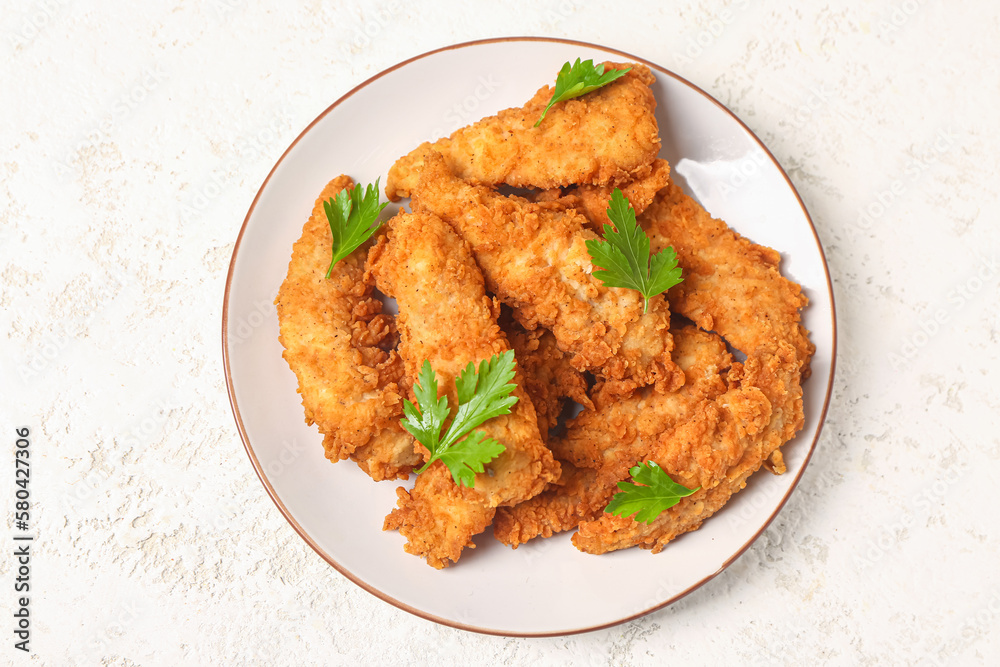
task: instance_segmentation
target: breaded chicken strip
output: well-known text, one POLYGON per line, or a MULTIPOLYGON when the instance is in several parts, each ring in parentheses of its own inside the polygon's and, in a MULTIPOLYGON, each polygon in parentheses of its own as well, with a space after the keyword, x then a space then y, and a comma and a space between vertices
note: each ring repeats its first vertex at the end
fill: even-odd
POLYGON ((672 181, 637 220, 649 237, 653 254, 666 246, 673 246, 683 271, 684 281, 670 290, 668 296, 672 309, 690 319, 704 329, 718 331, 736 348, 748 354, 763 347, 773 351, 778 340, 789 342, 806 366, 815 349, 802 323, 799 311, 809 303, 799 285, 782 276, 779 271, 780 255, 774 250, 754 243, 736 233, 725 222, 715 219, 672 181))
POLYGON ((593 521, 583 522, 573 540, 579 549, 593 554, 637 545, 658 552, 675 536, 697 528, 744 486, 749 476, 765 464, 780 473, 785 469, 779 448, 799 431, 804 423, 801 380, 814 349, 801 322, 799 309, 808 303, 797 285, 779 275, 779 253, 749 241, 714 219, 673 183, 661 193, 639 220, 651 238, 652 251, 672 244, 684 270, 685 282, 670 292, 677 310, 707 329, 713 329, 748 355, 744 364, 735 364, 729 375, 730 388, 708 409, 659 442, 649 454, 674 480, 690 488, 700 485, 701 489, 665 512, 650 525, 606 514, 593 521))
POLYGON ((599 470, 601 479, 613 485, 627 476, 628 469, 644 459, 658 440, 692 416, 705 401, 712 401, 728 389, 723 374, 732 366, 733 360, 720 337, 689 326, 672 332, 675 342, 674 356, 685 377, 684 385, 674 392, 662 393, 645 388, 624 399, 606 401, 603 396, 597 395, 596 410, 583 412, 570 422, 564 437, 552 443, 552 448, 557 457, 577 466, 599 470))
POLYGON ((552 331, 561 349, 571 354, 571 364, 579 370, 600 373, 620 394, 656 382, 661 390, 668 390, 683 382, 683 377, 670 358, 669 309, 662 295, 651 298, 648 312, 643 313, 643 297, 635 290, 607 287, 592 275, 593 267, 584 241, 598 236, 584 226, 586 218, 560 201, 533 203, 519 197, 505 197, 486 187, 470 185, 452 175, 441 156, 432 152, 419 167, 420 179, 412 200, 413 211, 433 213, 451 224, 469 244, 491 292, 512 308, 519 323, 531 331, 542 325, 552 331))
MULTIPOLYGON (((409 376, 415 378, 425 359, 429 361, 438 379, 439 389, 456 407, 455 378, 470 362, 477 363, 511 348, 496 322, 499 305, 486 296, 482 276, 466 243, 444 222, 429 214, 403 214, 391 219, 389 233, 370 252, 368 267, 381 291, 398 299, 399 349, 409 376)), ((406 551, 425 558, 436 569, 457 561, 464 547, 474 547, 471 537, 488 527, 497 506, 518 503, 535 495, 559 475, 559 467, 540 438, 535 411, 525 391, 519 387, 512 394, 519 399, 509 414, 489 420, 477 429, 506 446, 506 450, 477 476, 473 490, 456 486, 445 464, 438 461, 418 477, 412 491, 398 489, 398 507, 385 520, 384 529, 398 529, 408 540, 406 551)), ((523 384, 523 378, 515 375, 515 383, 523 384)))
POLYGON ((629 468, 648 458, 662 440, 669 438, 676 429, 702 412, 727 390, 724 375, 733 362, 724 342, 716 335, 688 327, 673 332, 675 344, 674 357, 686 376, 685 385, 675 392, 659 393, 647 387, 624 399, 608 402, 591 411, 585 411, 570 422, 563 437, 552 441, 550 445, 564 467, 561 480, 538 496, 514 507, 499 511, 494 521, 494 535, 501 541, 513 547, 530 539, 573 528, 580 522, 598 518, 616 490, 616 484, 628 477, 629 468))
POLYGON ((792 345, 779 340, 774 351, 760 350, 751 354, 743 365, 736 364, 729 376, 730 390, 659 443, 648 459, 656 462, 676 481, 691 489, 700 486, 700 490, 664 512, 651 525, 604 513, 597 520, 581 522, 572 542, 583 552, 598 554, 633 546, 661 551, 668 542, 679 535, 697 528, 746 485, 746 480, 803 426, 802 394, 799 382, 801 364, 792 345))
POLYGON ((657 158, 644 173, 637 174, 635 178, 620 184, 586 185, 531 191, 526 191, 525 197, 534 203, 562 200, 566 206, 580 210, 588 219, 588 226, 598 234, 603 236, 603 225, 612 224, 607 215, 610 199, 614 189, 619 188, 628 200, 637 215, 641 214, 652 202, 658 191, 664 188, 669 182, 670 170, 669 163, 665 160, 657 158))
POLYGON ((393 165, 387 178, 386 195, 393 200, 410 196, 419 181, 415 169, 431 149, 444 155, 449 169, 459 177, 475 184, 487 185, 506 184, 516 187, 545 189, 573 184, 593 184, 624 183, 646 172, 661 148, 655 113, 656 101, 650 87, 656 78, 644 65, 605 63, 607 69, 633 68, 626 75, 606 86, 578 98, 559 103, 550 109, 540 126, 534 126, 552 95, 553 86, 542 87, 524 107, 505 110, 456 131, 449 137, 423 144, 393 165))
POLYGON ((499 508, 493 522, 494 538, 515 549, 520 545, 536 537, 550 537, 554 534, 575 528, 583 521, 595 519, 601 514, 616 489, 612 486, 597 486, 597 470, 577 467, 570 463, 561 460, 561 474, 558 480, 537 496, 513 507, 499 508))
POLYGON ((294 244, 288 272, 275 301, 277 308, 284 359, 297 376, 307 424, 316 424, 324 435, 325 456, 334 462, 352 455, 375 480, 402 477, 422 461, 413 448, 413 439, 400 428, 403 392, 399 385, 403 372, 402 360, 391 350, 396 334, 391 316, 381 313, 382 303, 372 296, 373 284, 364 279, 365 246, 334 266, 330 279, 324 278, 331 259, 331 231, 321 202, 354 185, 347 176, 339 176, 324 188, 298 241, 294 244))
POLYGON ((558 347, 555 337, 550 331, 541 328, 528 332, 515 321, 509 308, 502 307, 499 323, 513 349, 524 380, 524 388, 530 397, 535 408, 541 437, 547 443, 549 431, 555 427, 566 401, 570 398, 587 409, 593 409, 593 405, 587 394, 587 383, 583 374, 569 363, 569 356, 558 347))
POLYGON ((590 227, 599 234, 603 234, 603 225, 612 224, 607 215, 607 211, 613 190, 618 186, 637 214, 641 214, 652 202, 658 191, 664 188, 669 182, 670 168, 666 160, 656 159, 647 174, 619 185, 583 185, 568 190, 565 194, 570 196, 574 195, 580 198, 580 206, 590 222, 590 227))
MULTIPOLYGON (((388 425, 374 438, 368 443, 357 448, 350 456, 364 472, 376 481, 399 478, 407 479, 407 473, 422 463, 422 457, 415 448, 415 440, 402 426, 398 420, 388 425)), ((329 447, 332 436, 326 435, 324 441, 324 447, 329 447)))

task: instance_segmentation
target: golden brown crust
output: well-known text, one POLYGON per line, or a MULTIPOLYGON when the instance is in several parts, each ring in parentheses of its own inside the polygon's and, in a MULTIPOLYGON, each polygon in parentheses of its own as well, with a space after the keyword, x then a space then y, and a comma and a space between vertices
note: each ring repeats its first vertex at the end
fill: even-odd
POLYGON ((657 159, 643 173, 637 173, 633 179, 618 186, 613 185, 582 185, 567 192, 566 196, 577 196, 580 200, 580 206, 590 222, 590 227, 599 234, 603 234, 603 225, 612 224, 607 214, 610 199, 614 189, 619 187, 637 215, 641 214, 653 201, 658 191, 664 188, 669 181, 670 168, 667 160, 657 159))
POLYGON ((485 187, 470 185, 452 175, 439 154, 429 153, 420 167, 420 182, 412 197, 413 210, 433 213, 447 221, 468 242, 485 277, 488 289, 512 308, 519 323, 530 331, 542 326, 552 331, 561 349, 572 354, 571 362, 576 369, 593 371, 624 385, 620 393, 655 382, 663 389, 675 388, 682 378, 670 358, 669 309, 663 296, 653 297, 645 314, 642 296, 634 290, 607 287, 592 275, 593 267, 585 243, 598 237, 585 227, 585 217, 561 201, 533 203, 518 197, 504 197, 485 187))
POLYGON ((316 424, 324 437, 325 454, 332 462, 352 456, 366 469, 366 459, 381 460, 372 476, 376 479, 403 477, 420 461, 413 451, 399 445, 395 427, 402 412, 402 360, 390 348, 396 336, 392 317, 382 313, 382 303, 372 296, 373 283, 364 279, 364 261, 367 248, 363 247, 334 266, 329 279, 325 277, 331 258, 331 232, 321 203, 354 183, 342 175, 325 186, 298 241, 294 244, 287 274, 276 299, 283 356, 297 377, 307 424, 316 424))
MULTIPOLYGON (((446 223, 429 214, 401 214, 390 221, 389 233, 371 250, 368 267, 380 290, 398 300, 399 349, 409 376, 415 378, 426 359, 437 376, 440 394, 447 395, 454 409, 456 402, 455 379, 465 367, 511 349, 496 321, 499 306, 486 296, 483 278, 467 245, 446 223)), ((412 492, 400 491, 397 507, 384 524, 398 529, 408 540, 407 551, 423 556, 435 568, 457 560, 463 548, 471 543, 471 537, 487 527, 497 506, 517 503, 536 495, 559 474, 559 467, 540 438, 534 406, 520 385, 512 394, 519 399, 508 414, 488 420, 478 430, 504 445, 506 449, 476 476, 474 489, 459 489, 444 465, 435 465, 418 476, 412 492)), ((519 374, 514 381, 523 384, 519 374)))
POLYGON ((494 537, 501 542, 516 549, 519 545, 537 537, 550 537, 554 534, 575 528, 581 521, 596 519, 610 500, 616 488, 597 485, 597 472, 593 469, 579 468, 567 462, 561 462, 562 472, 560 478, 539 495, 513 507, 499 508, 493 522, 494 537))
POLYGON ((524 388, 530 397, 535 408, 541 437, 546 442, 550 430, 555 428, 566 400, 570 399, 588 409, 593 409, 593 404, 587 394, 587 383, 583 373, 569 364, 569 356, 558 347, 555 337, 550 331, 541 328, 528 332, 514 320, 509 309, 503 307, 500 319, 500 324, 514 350, 518 365, 524 379, 524 388))
POLYGON ((455 485, 450 472, 442 462, 438 461, 417 477, 417 481, 410 493, 401 487, 397 489, 398 505, 384 520, 383 530, 399 530, 407 539, 404 551, 425 558, 428 565, 440 570, 458 561, 464 548, 476 548, 471 537, 482 532, 490 525, 497 508, 482 504, 474 490, 455 485))
POLYGON ((429 149, 444 155, 449 169, 459 177, 471 183, 486 185, 505 184, 516 187, 545 189, 573 184, 602 184, 627 182, 650 164, 660 151, 660 142, 655 114, 656 100, 650 88, 656 77, 644 65, 606 63, 608 69, 633 68, 626 75, 606 86, 581 97, 560 103, 551 108, 539 127, 535 125, 552 94, 552 87, 542 87, 524 107, 505 110, 456 131, 449 137, 422 145, 396 162, 389 172, 385 193, 392 200, 410 196, 419 181, 414 168, 429 149))
POLYGON ((597 519, 615 492, 617 483, 627 478, 629 468, 648 458, 660 441, 678 427, 706 410, 728 387, 723 377, 732 364, 732 358, 722 340, 716 335, 687 327, 673 332, 675 343, 674 355, 686 378, 685 384, 675 392, 661 393, 650 387, 641 389, 627 397, 599 403, 596 410, 584 411, 569 423, 564 436, 549 443, 554 453, 570 471, 560 485, 554 485, 534 499, 498 513, 494 533, 502 542, 515 546, 532 538, 575 527, 578 522, 597 519))
MULTIPOLYGON (((415 448, 417 444, 411 435, 403 429, 397 418, 383 429, 366 444, 357 448, 349 457, 367 474, 375 481, 394 479, 407 479, 410 471, 422 463, 422 457, 415 448)), ((328 441, 332 436, 325 436, 324 447, 330 447, 328 441)))
POLYGON ((782 276, 779 270, 780 255, 772 249, 754 243, 730 229, 726 223, 715 219, 671 180, 639 220, 650 239, 652 253, 672 245, 683 270, 684 281, 669 291, 668 296, 673 310, 687 317, 704 329, 718 331, 736 348, 748 354, 764 346, 773 349, 778 340, 787 341, 795 347, 798 357, 807 364, 816 347, 808 340, 808 331, 802 326, 799 311, 809 303, 798 285, 782 276))
POLYGON ((455 403, 454 377, 467 365, 513 347, 518 362, 513 413, 488 421, 480 429, 507 448, 468 489, 455 484, 447 467, 438 461, 418 477, 412 490, 397 489, 398 506, 385 518, 384 529, 398 529, 408 539, 405 548, 438 569, 454 563, 492 521, 496 538, 512 546, 579 526, 572 542, 583 551, 596 554, 636 545, 657 552, 676 536, 699 527, 763 466, 780 475, 786 469, 780 449, 804 424, 801 383, 814 349, 798 312, 808 303, 799 286, 780 275, 778 252, 750 242, 713 217, 669 179, 670 166, 660 158, 649 69, 637 64, 624 78, 597 91, 554 107, 539 128, 532 127, 552 93, 544 87, 522 108, 502 111, 432 144, 425 143, 393 164, 386 187, 391 199, 412 195, 414 212, 391 220, 389 234, 337 264, 329 281, 323 277, 330 258, 330 236, 321 202, 352 183, 344 176, 326 186, 296 247, 277 300, 284 356, 297 375, 307 421, 319 425, 329 459, 353 458, 374 479, 403 477, 429 454, 401 428, 402 401, 426 358, 437 373, 441 393, 455 403), (700 325, 670 331, 670 309, 665 296, 653 297, 645 314, 642 297, 632 290, 607 287, 595 278, 586 244, 607 221, 607 202, 615 186, 624 189, 656 251, 670 245, 676 250, 685 280, 667 295, 674 310, 700 325), (655 460, 676 482, 699 490, 647 525, 602 511, 633 465, 655 460), (585 408, 546 449, 544 442, 569 397, 585 408), (372 294, 374 277, 382 291, 397 298, 401 314, 394 321, 372 294), (500 195, 492 185, 535 188, 523 197, 500 195), (497 326, 501 301, 512 309, 513 321, 497 326), (735 363, 721 336, 746 355, 746 362, 735 363), (585 371, 598 379, 588 396, 585 371))
POLYGON ((583 521, 573 538, 573 544, 583 551, 596 554, 633 546, 652 549, 656 553, 678 535, 696 529, 746 484, 746 480, 783 444, 793 437, 803 424, 801 389, 799 385, 799 363, 794 347, 780 340, 774 352, 763 350, 751 355, 741 367, 737 366, 730 377, 731 389, 714 403, 710 415, 698 416, 661 441, 649 458, 659 463, 674 480, 691 488, 701 486, 700 490, 663 513, 651 524, 638 523, 632 519, 605 514, 593 521, 583 521))
POLYGON ((684 385, 676 391, 664 393, 645 388, 626 398, 615 397, 611 401, 600 391, 595 395, 597 410, 584 412, 571 421, 564 437, 552 443, 553 450, 559 459, 569 461, 578 466, 602 470, 614 483, 624 478, 623 471, 643 460, 649 450, 660 437, 688 418, 707 400, 713 400, 727 389, 723 374, 732 366, 732 358, 722 340, 716 335, 700 331, 692 326, 673 331, 675 344, 674 356, 685 377, 684 385))
POLYGON ((776 473, 785 468, 778 448, 800 431, 804 422, 801 381, 814 348, 800 319, 799 309, 807 304, 799 286, 780 276, 778 253, 739 236, 724 223, 713 218, 672 182, 641 217, 654 251, 671 244, 675 248, 686 280, 669 294, 676 310, 706 329, 713 329, 748 355, 744 364, 734 364, 728 375, 729 390, 660 439, 648 454, 676 481, 690 488, 702 487, 648 525, 608 514, 581 523, 573 542, 579 549, 594 554, 638 545, 657 552, 678 535, 696 528, 745 486, 747 478, 768 461, 776 473))

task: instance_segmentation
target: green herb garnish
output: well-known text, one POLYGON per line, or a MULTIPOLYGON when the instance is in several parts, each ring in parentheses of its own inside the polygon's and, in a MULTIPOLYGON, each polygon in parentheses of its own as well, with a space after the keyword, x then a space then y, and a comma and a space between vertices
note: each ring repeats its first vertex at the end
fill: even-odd
POLYGON ((373 235, 381 225, 378 216, 388 202, 379 204, 379 178, 374 185, 369 184, 362 195, 362 187, 359 183, 352 189, 344 189, 334 198, 327 199, 323 203, 332 234, 332 260, 326 275, 328 280, 335 264, 349 255, 373 235))
POLYGON ((604 224, 604 239, 586 240, 586 246, 594 264, 604 270, 594 271, 593 275, 609 287, 622 287, 638 290, 645 298, 644 313, 648 310, 649 299, 682 281, 681 270, 677 265, 677 257, 672 247, 668 247, 650 257, 650 241, 637 222, 634 209, 617 187, 612 194, 607 214, 615 226, 604 224))
POLYGON ((535 124, 535 128, 541 123, 549 109, 556 103, 578 97, 597 89, 619 78, 628 72, 631 68, 620 70, 611 70, 606 73, 604 63, 595 67, 592 60, 582 61, 578 57, 573 66, 567 61, 558 73, 553 95, 538 121, 535 124))
POLYGON ((665 510, 677 504, 681 498, 689 496, 701 488, 689 489, 673 481, 662 468, 652 461, 648 461, 644 464, 632 467, 629 472, 634 482, 638 482, 642 486, 629 482, 619 482, 617 486, 620 492, 615 494, 604 511, 624 518, 636 514, 634 521, 650 524, 665 510))
POLYGON ((458 407, 455 415, 442 436, 442 428, 450 413, 447 397, 439 397, 436 376, 428 360, 424 361, 413 389, 420 411, 408 400, 404 401, 403 427, 430 451, 431 457, 416 473, 421 473, 436 460, 442 460, 450 471, 456 484, 474 488, 475 473, 482 473, 485 465, 505 450, 505 446, 477 431, 472 430, 493 417, 507 414, 519 398, 509 395, 517 385, 512 382, 515 364, 513 351, 509 350, 479 363, 478 373, 474 363, 469 363, 456 380, 458 407))

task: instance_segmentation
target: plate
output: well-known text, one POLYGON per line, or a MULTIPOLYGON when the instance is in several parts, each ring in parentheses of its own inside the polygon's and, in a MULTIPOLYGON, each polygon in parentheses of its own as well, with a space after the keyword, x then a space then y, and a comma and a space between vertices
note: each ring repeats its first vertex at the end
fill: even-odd
POLYGON ((805 207, 777 161, 743 123, 710 96, 677 75, 633 55, 590 44, 543 39, 511 38, 460 44, 424 54, 386 70, 344 95, 306 128, 279 159, 252 202, 235 246, 226 287, 223 316, 223 354, 230 401, 247 453, 266 490, 292 526, 318 554, 349 579, 385 601, 429 620, 472 631, 517 636, 561 635, 592 630, 627 621, 675 601, 717 575, 752 543, 779 511, 800 478, 818 438, 831 391, 836 339, 832 290, 823 251, 805 207), (295 378, 281 356, 274 299, 287 270, 291 249, 324 184, 342 172, 363 183, 384 179, 391 164, 422 141, 434 139, 482 117, 525 102, 541 86, 551 82, 564 61, 577 59, 644 61, 655 72, 662 151, 679 183, 712 213, 749 238, 782 252, 784 274, 801 284, 811 303, 803 315, 817 349, 810 379, 804 384, 805 426, 800 435, 782 448, 789 471, 784 475, 755 474, 747 488, 701 528, 678 539, 658 555, 634 548, 596 557, 576 551, 565 534, 510 550, 493 539, 490 531, 476 538, 477 549, 466 551, 457 565, 439 572, 403 550, 404 537, 381 529, 383 518, 395 505, 396 481, 374 483, 351 462, 327 463, 317 430, 304 424, 295 378), (625 579, 645 584, 626 588, 625 579))

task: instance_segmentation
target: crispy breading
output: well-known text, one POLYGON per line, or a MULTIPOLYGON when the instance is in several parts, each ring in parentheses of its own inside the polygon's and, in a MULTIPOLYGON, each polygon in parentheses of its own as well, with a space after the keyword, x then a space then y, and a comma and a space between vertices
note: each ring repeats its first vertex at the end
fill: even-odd
POLYGON ((333 179, 322 191, 298 241, 294 244, 287 274, 275 301, 277 308, 284 358, 297 377, 307 424, 316 424, 325 437, 323 443, 327 458, 334 462, 351 456, 377 480, 405 476, 420 460, 409 441, 399 434, 398 421, 402 414, 403 390, 400 386, 404 364, 392 349, 396 335, 392 317, 382 312, 382 303, 372 296, 373 283, 364 279, 365 246, 335 265, 329 279, 324 278, 331 259, 332 237, 322 202, 354 184, 346 175, 333 179), (368 460, 380 462, 369 469, 368 460))
POLYGON ((435 142, 422 144, 392 165, 385 189, 391 200, 411 196, 413 212, 396 216, 375 244, 368 242, 326 274, 332 241, 321 202, 353 183, 343 176, 326 186, 293 250, 288 275, 276 300, 285 358, 298 378, 307 424, 318 424, 329 459, 353 458, 374 480, 405 476, 430 456, 400 425, 403 396, 413 399, 412 384, 427 359, 453 409, 456 403, 455 377, 468 365, 514 348, 518 400, 510 414, 489 420, 478 429, 507 447, 468 488, 457 485, 441 460, 419 475, 412 489, 397 488, 397 507, 384 519, 384 530, 398 529, 407 541, 404 548, 439 569, 454 563, 492 521, 496 538, 510 546, 577 527, 572 543, 582 551, 598 554, 635 545, 658 552, 673 538, 698 527, 732 497, 761 466, 779 474, 786 470, 780 449, 804 424, 801 384, 814 351, 799 312, 808 303, 800 287, 779 273, 780 254, 746 239, 709 214, 670 179, 670 165, 657 157, 660 148, 650 70, 633 64, 631 72, 606 87, 553 107, 539 127, 533 127, 553 92, 542 87, 523 107, 501 111, 435 142), (585 243, 603 232, 610 195, 617 186, 629 199, 654 253, 672 245, 685 279, 666 294, 653 297, 646 313, 638 291, 607 287, 597 278, 585 243), (603 512, 632 466, 654 460, 678 483, 698 490, 647 524, 603 512), (560 431, 554 429, 569 398, 585 408, 560 431), (397 299, 399 316, 388 316, 373 293, 375 281, 382 292, 397 299), (698 325, 670 328, 671 310, 698 325), (734 361, 731 348, 744 352, 746 360, 734 361))
POLYGON ((807 302, 799 287, 779 274, 779 254, 739 236, 724 223, 712 218, 700 205, 671 183, 640 218, 654 252, 669 244, 676 249, 686 280, 671 290, 670 297, 677 310, 706 329, 713 329, 748 355, 744 364, 734 364, 728 375, 729 389, 713 403, 658 442, 648 455, 676 481, 690 488, 702 487, 649 524, 607 514, 581 524, 572 542, 581 550, 594 554, 637 545, 658 552, 675 536, 697 528, 744 486, 749 476, 767 463, 775 473, 785 469, 779 448, 800 430, 804 422, 801 381, 814 349, 801 322, 799 311, 807 302))
POLYGON ((541 438, 547 442, 549 431, 556 427, 560 415, 567 400, 571 399, 585 408, 593 410, 593 405, 587 393, 587 382, 584 374, 569 364, 569 356, 558 347, 555 337, 550 331, 541 328, 528 332, 515 321, 509 308, 502 307, 499 323, 514 351, 524 382, 524 388, 535 407, 541 438))
POLYGON ((601 477, 613 484, 624 478, 628 469, 643 460, 659 438, 693 415, 706 400, 713 400, 728 389, 722 375, 734 363, 724 343, 718 336, 689 327, 673 331, 675 343, 674 358, 684 373, 685 383, 677 391, 664 393, 645 388, 626 398, 607 399, 597 395, 597 410, 583 412, 569 423, 565 436, 552 443, 551 447, 559 459, 568 461, 579 467, 593 468, 601 472, 601 477))
MULTIPOLYGON (((399 478, 406 479, 408 472, 422 463, 422 457, 415 447, 415 439, 402 427, 398 418, 383 429, 368 443, 357 448, 349 457, 375 481, 399 478)), ((324 447, 330 447, 328 440, 332 437, 328 435, 324 441, 324 447)))
POLYGON ((561 201, 533 203, 516 196, 505 197, 486 187, 470 185, 452 175, 440 154, 430 153, 420 167, 420 181, 411 201, 414 211, 434 213, 451 224, 468 243, 486 279, 487 288, 513 309, 517 322, 531 331, 542 325, 553 332, 560 348, 572 355, 571 362, 576 369, 594 371, 615 384, 620 394, 654 382, 666 391, 682 382, 683 377, 670 358, 669 309, 663 296, 653 296, 645 313, 642 295, 631 289, 608 287, 592 275, 593 267, 585 242, 598 236, 584 227, 586 219, 561 201))
POLYGON ((577 195, 580 199, 580 206, 590 222, 591 229, 602 235, 604 224, 612 224, 607 214, 610 199, 614 189, 618 186, 638 216, 652 203, 658 191, 665 187, 669 181, 670 169, 668 162, 662 159, 656 159, 645 174, 637 175, 634 179, 619 185, 583 185, 568 190, 565 195, 570 196, 577 195))
POLYGON ((704 329, 718 331, 736 348, 747 354, 765 346, 773 350, 777 341, 784 340, 793 345, 799 358, 805 362, 807 375, 808 361, 815 350, 798 312, 809 303, 799 285, 782 276, 779 270, 780 254, 774 250, 754 243, 730 229, 725 222, 715 219, 671 180, 638 220, 650 239, 652 253, 671 245, 677 254, 684 281, 667 292, 672 309, 690 319, 704 329))
POLYGON ((792 345, 779 340, 774 351, 763 349, 751 355, 743 365, 736 364, 728 377, 731 387, 707 410, 686 423, 660 442, 649 458, 657 463, 676 481, 690 488, 701 486, 700 490, 666 511, 649 525, 605 513, 595 520, 581 522, 572 542, 582 551, 597 554, 637 545, 658 552, 676 536, 698 528, 704 520, 720 509, 732 495, 744 487, 749 476, 801 428, 803 421, 801 388, 799 382, 801 364, 792 345))
POLYGON ((416 168, 430 150, 444 155, 449 169, 459 177, 471 183, 483 185, 507 184, 515 187, 544 189, 575 184, 595 184, 622 183, 632 180, 653 162, 661 148, 655 113, 656 101, 650 87, 656 78, 645 65, 605 63, 608 69, 633 68, 628 73, 612 83, 581 97, 556 104, 538 127, 534 126, 552 95, 553 86, 542 87, 524 107, 508 109, 455 131, 450 137, 422 145, 396 162, 390 170, 386 185, 386 195, 394 201, 409 196, 418 183, 416 168))
MULTIPOLYGON (((511 348, 496 322, 499 305, 485 295, 484 280, 467 245, 446 223, 429 214, 400 214, 390 221, 389 232, 370 252, 368 266, 382 292, 396 298, 400 310, 396 320, 400 335, 399 350, 409 376, 415 379, 424 360, 428 360, 438 379, 439 390, 456 407, 455 377, 470 363, 477 363, 511 348)), ((519 399, 509 414, 490 419, 478 429, 507 448, 476 477, 474 489, 459 489, 445 466, 438 461, 418 477, 412 491, 399 490, 398 507, 385 520, 384 529, 398 529, 408 540, 405 550, 423 557, 436 569, 457 561, 464 547, 474 547, 471 537, 486 528, 497 506, 518 503, 535 495, 559 475, 559 467, 540 438, 534 406, 520 385, 512 394, 519 399)), ((524 380, 517 374, 514 381, 522 386, 524 380)))
POLYGON ((610 500, 616 488, 597 485, 597 471, 589 468, 579 468, 568 462, 560 462, 562 470, 560 478, 540 494, 513 507, 498 509, 493 521, 494 537, 501 542, 516 549, 519 545, 537 537, 550 537, 554 534, 575 528, 580 522, 597 518, 610 500))
POLYGON ((383 530, 398 530, 408 539, 403 549, 408 553, 423 557, 430 566, 440 570, 457 562, 465 548, 475 549, 476 545, 471 538, 489 528, 497 508, 484 504, 476 490, 456 485, 449 470, 443 462, 437 461, 416 478, 413 489, 409 491, 402 487, 397 488, 397 507, 384 519, 383 530))
POLYGON ((685 374, 685 384, 675 392, 659 393, 649 387, 641 389, 630 396, 598 404, 597 409, 583 412, 569 423, 563 437, 553 440, 549 445, 566 470, 559 484, 552 486, 537 497, 515 507, 498 511, 493 534, 501 541, 514 547, 530 539, 575 527, 578 522, 598 518, 616 490, 616 484, 628 477, 629 468, 647 459, 660 441, 668 436, 678 427, 706 410, 728 388, 723 378, 733 362, 724 342, 716 335, 687 327, 673 332, 675 343, 674 358, 685 374))
MULTIPOLYGON (((555 201, 568 196, 564 193, 563 188, 552 188, 543 190, 529 190, 525 191, 525 198, 532 202, 538 203, 542 202, 555 201)), ((568 207, 579 208, 582 204, 578 197, 571 202, 566 203, 568 207)))

